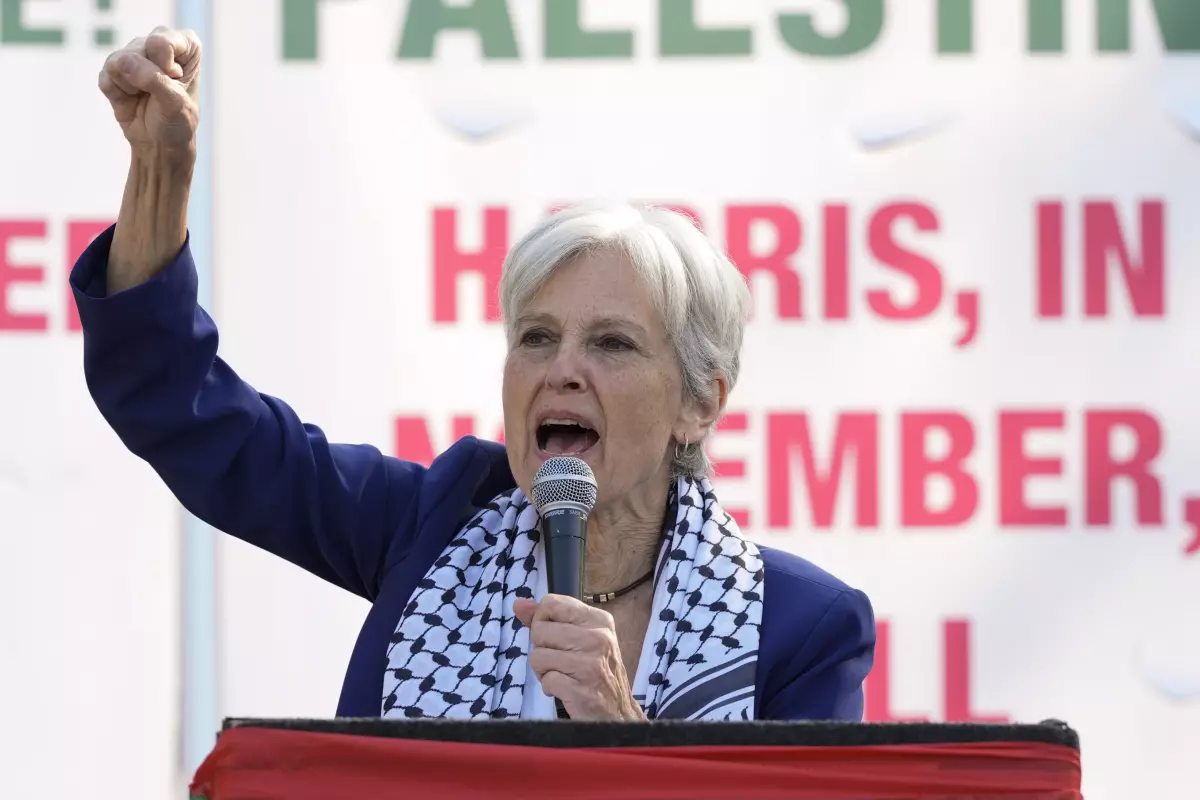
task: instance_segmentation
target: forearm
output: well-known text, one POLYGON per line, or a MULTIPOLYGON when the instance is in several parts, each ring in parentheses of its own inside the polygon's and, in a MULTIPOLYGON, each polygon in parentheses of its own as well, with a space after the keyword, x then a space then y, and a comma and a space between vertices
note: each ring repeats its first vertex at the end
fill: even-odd
POLYGON ((174 259, 185 242, 187 234, 187 212, 194 158, 167 157, 163 154, 135 152, 132 156, 124 194, 116 226, 108 265, 106 294, 111 295, 138 285, 152 278, 174 259))

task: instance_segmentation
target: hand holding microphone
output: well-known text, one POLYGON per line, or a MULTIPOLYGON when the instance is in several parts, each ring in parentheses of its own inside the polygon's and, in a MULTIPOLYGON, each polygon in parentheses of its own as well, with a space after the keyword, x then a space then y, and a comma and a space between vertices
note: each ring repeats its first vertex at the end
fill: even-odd
POLYGON ((641 721, 647 719, 632 697, 630 682, 623 663, 611 614, 582 602, 586 554, 587 519, 596 501, 596 484, 590 468, 579 458, 557 457, 546 460, 535 478, 532 494, 542 518, 542 539, 546 552, 549 594, 540 602, 518 598, 513 609, 520 622, 530 628, 531 646, 530 663, 545 693, 556 698, 573 720, 641 721))
POLYGON ((632 697, 631 685, 624 668, 612 616, 606 611, 589 606, 577 599, 561 595, 549 594, 540 603, 530 600, 517 600, 514 606, 518 618, 530 628, 531 644, 530 663, 545 693, 560 700, 573 720, 643 721, 647 718, 632 697))

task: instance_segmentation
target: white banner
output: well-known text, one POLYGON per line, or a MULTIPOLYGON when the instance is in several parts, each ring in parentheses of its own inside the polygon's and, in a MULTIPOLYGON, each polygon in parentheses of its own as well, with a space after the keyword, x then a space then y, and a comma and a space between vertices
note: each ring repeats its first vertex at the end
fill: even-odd
MULTIPOLYGON (((749 275, 756 303, 729 415, 712 444, 721 496, 757 541, 804 555, 870 594, 881 636, 868 688, 867 719, 1066 721, 1080 732, 1088 800, 1191 799, 1200 785, 1200 632, 1200 426, 1193 408, 1200 383, 1186 366, 1200 340, 1200 192, 1200 5, 1182 0, 1030 0, 1019 2, 838 0, 530 2, 426 0, 220 4, 208 49, 215 107, 203 111, 215 144, 215 306, 224 357, 259 390, 282 397, 337 441, 370 442, 406 458, 426 461, 464 433, 499 436, 503 339, 494 315, 494 288, 505 248, 552 206, 600 194, 686 207, 749 275)), ((1 589, 37 649, 0 655, 18 720, 57 703, 82 723, 47 729, 103 769, 97 738, 120 724, 147 738, 147 764, 170 763, 161 728, 174 722, 173 616, 176 511, 151 473, 121 450, 87 400, 64 287, 69 252, 117 209, 126 156, 93 80, 106 49, 93 44, 100 19, 123 41, 168 18, 160 3, 18 3, 25 25, 65 25, 64 44, 13 42, 11 14, 2 18, 0 73, 7 106, 37 121, 0 126, 0 365, 8 376, 0 407, 10 425, 3 471, 42 489, 1 487, 0 522, 21 532, 1 589)), ((220 539, 221 713, 228 716, 330 716, 366 604, 262 552, 227 537, 220 539)), ((49 762, 19 765, 17 777, 38 775, 49 762)))
POLYGON ((115 219, 128 164, 128 149, 96 80, 107 53, 173 17, 173 4, 164 0, 17 2, 0 2, 0 418, 5 423, 0 453, 0 619, 0 704, 7 720, 0 735, 6 795, 33 798, 160 798, 181 792, 177 734, 179 722, 179 507, 149 466, 130 456, 97 412, 85 386, 78 318, 66 282, 71 264, 92 238, 115 219))

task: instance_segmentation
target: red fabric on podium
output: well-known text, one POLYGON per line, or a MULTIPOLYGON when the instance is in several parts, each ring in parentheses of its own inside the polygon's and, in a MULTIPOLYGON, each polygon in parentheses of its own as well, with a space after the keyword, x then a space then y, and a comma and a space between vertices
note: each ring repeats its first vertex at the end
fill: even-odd
POLYGON ((195 776, 191 793, 213 800, 327 800, 331 798, 519 798, 526 800, 560 798, 730 800, 788 798, 796 800, 917 800, 1082 800, 1079 752, 1064 746, 1019 742, 848 747, 746 747, 546 748, 472 744, 317 733, 246 727, 226 731, 195 776))

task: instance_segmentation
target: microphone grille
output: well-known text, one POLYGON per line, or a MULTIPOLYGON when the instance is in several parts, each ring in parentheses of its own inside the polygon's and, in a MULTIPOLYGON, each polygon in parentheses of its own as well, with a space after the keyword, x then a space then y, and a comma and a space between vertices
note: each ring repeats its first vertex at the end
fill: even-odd
POLYGON ((535 476, 532 488, 533 500, 536 507, 541 511, 551 504, 566 502, 583 506, 589 514, 597 501, 597 488, 593 472, 586 462, 576 457, 564 456, 555 456, 545 461, 535 476))

